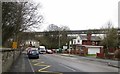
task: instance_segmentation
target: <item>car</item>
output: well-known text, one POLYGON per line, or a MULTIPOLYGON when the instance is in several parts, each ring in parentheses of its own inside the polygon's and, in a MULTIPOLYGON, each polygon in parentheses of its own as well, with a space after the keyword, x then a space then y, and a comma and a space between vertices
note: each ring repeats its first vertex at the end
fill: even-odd
POLYGON ((38 60, 39 56, 39 52, 37 48, 31 48, 27 53, 29 59, 32 58, 37 58, 38 60))
POLYGON ((47 48, 46 53, 51 54, 53 54, 53 51, 49 49, 48 50, 47 48))
POLYGON ((45 54, 46 52, 45 46, 40 46, 38 49, 40 54, 45 54))

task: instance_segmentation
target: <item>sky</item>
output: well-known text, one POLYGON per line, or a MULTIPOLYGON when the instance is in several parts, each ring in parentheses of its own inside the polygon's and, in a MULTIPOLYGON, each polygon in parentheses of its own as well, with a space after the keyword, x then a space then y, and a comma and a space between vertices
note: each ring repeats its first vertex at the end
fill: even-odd
POLYGON ((39 9, 39 14, 43 15, 44 19, 43 23, 42 24, 42 25, 39 30, 35 30, 38 31, 44 31, 49 24, 54 24, 59 26, 63 25, 67 26, 72 30, 80 30, 93 29, 97 29, 107 26, 108 22, 111 22, 114 27, 118 27, 118 3, 120 0, 34 0, 35 1, 33 2, 40 3, 41 7, 39 9))

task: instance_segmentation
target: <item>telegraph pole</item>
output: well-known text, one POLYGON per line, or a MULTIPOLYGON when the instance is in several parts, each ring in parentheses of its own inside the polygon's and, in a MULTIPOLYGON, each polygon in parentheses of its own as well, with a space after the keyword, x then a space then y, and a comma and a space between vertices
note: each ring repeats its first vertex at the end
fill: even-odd
POLYGON ((59 31, 59 50, 60 48, 60 29, 59 31))

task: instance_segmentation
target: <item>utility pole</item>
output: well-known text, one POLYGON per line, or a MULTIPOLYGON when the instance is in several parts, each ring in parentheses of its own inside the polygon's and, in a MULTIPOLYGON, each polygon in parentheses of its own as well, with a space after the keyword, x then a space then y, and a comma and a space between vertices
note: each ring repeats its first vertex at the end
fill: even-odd
POLYGON ((59 31, 59 50, 60 48, 60 29, 59 31))
POLYGON ((62 51, 60 47, 60 29, 59 31, 59 53, 63 52, 62 51))

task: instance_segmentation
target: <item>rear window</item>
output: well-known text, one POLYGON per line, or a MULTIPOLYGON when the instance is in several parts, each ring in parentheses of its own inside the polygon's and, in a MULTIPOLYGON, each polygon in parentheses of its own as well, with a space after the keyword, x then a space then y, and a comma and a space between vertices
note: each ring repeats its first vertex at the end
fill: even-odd
POLYGON ((32 50, 31 53, 40 53, 36 50, 32 50))
POLYGON ((40 48, 41 51, 45 51, 45 49, 44 48, 40 48))

